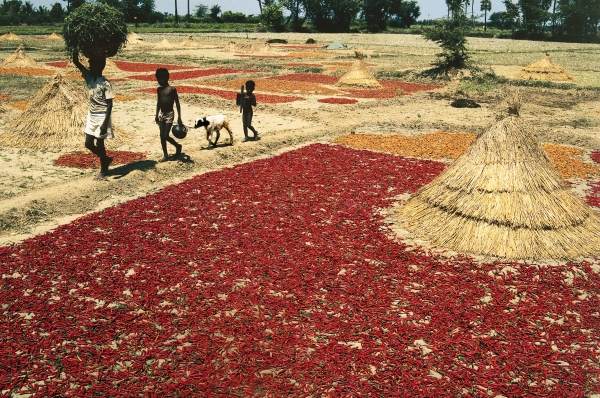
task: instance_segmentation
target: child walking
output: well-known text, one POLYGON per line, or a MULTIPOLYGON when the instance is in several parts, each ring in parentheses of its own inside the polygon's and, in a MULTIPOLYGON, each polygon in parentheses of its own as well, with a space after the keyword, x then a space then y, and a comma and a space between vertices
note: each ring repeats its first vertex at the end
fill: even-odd
POLYGON ((179 157, 182 152, 182 145, 178 143, 169 135, 174 121, 175 115, 173 105, 176 105, 178 117, 178 125, 183 125, 182 121, 180 104, 176 88, 169 85, 169 71, 164 68, 158 68, 155 74, 159 86, 157 90, 157 102, 155 118, 155 122, 159 125, 161 145, 163 153, 163 157, 161 161, 165 161, 169 160, 167 148, 167 141, 176 148, 175 158, 179 157))
POLYGON ((107 157, 104 140, 107 138, 114 138, 112 127, 111 117, 113 105, 113 94, 110 82, 102 75, 106 64, 106 58, 93 58, 89 59, 89 69, 82 65, 79 59, 78 52, 73 52, 73 63, 81 72, 85 80, 89 93, 89 111, 87 115, 84 131, 85 135, 85 147, 100 159, 100 172, 96 178, 100 180, 105 180, 111 162, 113 158, 107 157))
POLYGON ((245 138, 244 137, 244 142, 251 140, 248 134, 248 130, 252 131, 254 140, 258 139, 258 133, 252 125, 253 113, 253 109, 257 104, 256 97, 253 93, 255 89, 255 81, 250 80, 245 83, 245 92, 244 90, 244 86, 242 86, 241 93, 237 95, 236 105, 240 107, 240 111, 242 114, 243 129, 245 138))

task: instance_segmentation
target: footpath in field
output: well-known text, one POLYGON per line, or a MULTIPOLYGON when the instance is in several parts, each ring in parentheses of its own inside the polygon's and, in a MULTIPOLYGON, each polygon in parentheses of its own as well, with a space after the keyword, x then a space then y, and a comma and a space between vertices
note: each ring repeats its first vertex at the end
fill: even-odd
POLYGON ((600 392, 598 359, 598 290, 600 275, 587 263, 552 266, 510 263, 477 263, 467 258, 437 258, 390 239, 381 210, 390 207, 398 195, 414 192, 444 170, 445 164, 329 145, 316 144, 272 158, 201 175, 151 195, 79 219, 52 232, 0 250, 1 298, 2 303, 0 373, 1 394, 34 393, 38 396, 67 395, 139 396, 144 394, 214 396, 355 396, 360 395, 463 396, 582 396, 600 392))

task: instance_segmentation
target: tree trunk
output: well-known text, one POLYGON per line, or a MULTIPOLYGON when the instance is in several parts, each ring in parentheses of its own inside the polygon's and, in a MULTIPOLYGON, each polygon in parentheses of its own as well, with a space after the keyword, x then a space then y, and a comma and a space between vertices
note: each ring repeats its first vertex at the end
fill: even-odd
POLYGON ((474 23, 474 6, 475 0, 471 0, 472 14, 472 23, 474 23))
POLYGON ((190 17, 190 0, 187 0, 187 19, 189 23, 190 17))
POLYGON ((260 14, 262 14, 262 1, 260 0, 258 0, 259 10, 260 10, 260 14))
POLYGON ((487 30, 487 7, 484 11, 484 32, 488 31, 487 30))
POLYGON ((177 0, 175 0, 175 23, 177 24, 179 23, 178 10, 178 4, 177 0))
POLYGON ((553 1, 552 20, 552 35, 554 36, 556 33, 556 0, 553 1))

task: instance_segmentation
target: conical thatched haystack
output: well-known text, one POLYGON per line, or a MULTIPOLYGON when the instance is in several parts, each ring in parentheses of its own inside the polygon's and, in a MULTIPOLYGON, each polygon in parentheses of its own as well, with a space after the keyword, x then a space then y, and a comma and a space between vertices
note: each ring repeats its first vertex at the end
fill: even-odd
POLYGON ((442 174, 412 197, 404 206, 399 207, 395 219, 399 226, 436 247, 445 248, 460 252, 518 259, 567 259, 600 255, 600 219, 596 213, 568 190, 552 167, 536 139, 525 130, 519 118, 513 115, 502 120, 486 132, 480 135, 470 149, 442 174))
POLYGON ((152 47, 155 49, 171 49, 173 48, 173 44, 169 42, 166 38, 164 38, 159 42, 153 45, 152 47))
POLYGON ((47 37, 48 40, 57 41, 62 41, 63 39, 63 37, 54 32, 50 34, 47 37))
POLYGON ((357 59, 353 64, 350 70, 340 78, 336 85, 340 86, 344 86, 366 88, 381 88, 382 86, 377 80, 370 72, 368 68, 361 59, 357 59))
POLYGON ((544 58, 529 65, 523 68, 521 75, 521 78, 527 80, 536 80, 559 81, 574 81, 573 77, 568 74, 563 68, 553 63, 550 58, 549 54, 546 54, 544 58))
POLYGON ((21 41, 22 39, 18 36, 11 32, 1 35, 0 36, 0 41, 21 41))
POLYGON ((4 146, 37 149, 59 149, 81 147, 83 136, 83 129, 88 106, 85 91, 74 83, 64 79, 61 74, 57 74, 54 78, 39 91, 30 102, 26 110, 13 121, 9 129, 0 135, 0 145, 4 146))
POLYGON ((138 34, 134 32, 130 32, 127 37, 128 44, 129 43, 138 43, 143 42, 143 40, 138 34))
POLYGON ((41 65, 32 58, 27 55, 24 50, 20 45, 15 52, 7 57, 2 63, 0 67, 9 68, 19 68, 23 67, 30 68, 39 68, 41 69, 45 68, 45 65, 41 65))

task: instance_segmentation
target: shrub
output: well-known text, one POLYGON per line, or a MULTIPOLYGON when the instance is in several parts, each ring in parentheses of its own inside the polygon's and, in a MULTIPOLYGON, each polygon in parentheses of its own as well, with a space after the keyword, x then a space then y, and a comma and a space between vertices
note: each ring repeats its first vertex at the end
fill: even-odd
POLYGON ((79 51, 89 58, 95 58, 110 57, 116 55, 126 42, 127 38, 127 27, 122 13, 118 10, 108 5, 101 3, 86 3, 70 13, 65 20, 63 30, 63 34, 67 48, 72 52, 79 51))

